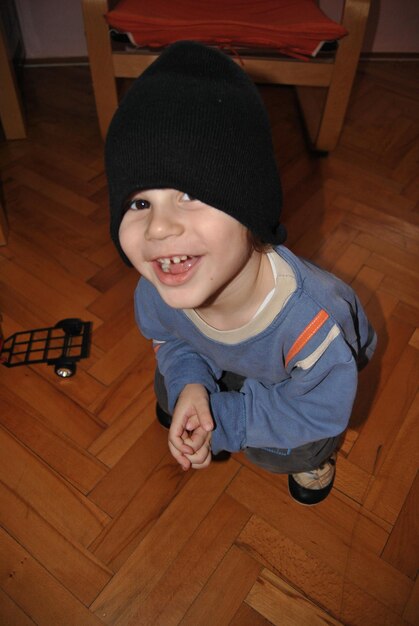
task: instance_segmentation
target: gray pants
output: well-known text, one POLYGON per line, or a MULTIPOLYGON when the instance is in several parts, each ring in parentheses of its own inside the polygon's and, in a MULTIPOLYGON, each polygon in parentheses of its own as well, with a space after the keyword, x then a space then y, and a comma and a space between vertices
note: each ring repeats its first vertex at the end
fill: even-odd
MULTIPOLYGON (((268 448, 246 448, 242 451, 251 462, 273 473, 285 474, 303 472, 318 468, 337 448, 342 435, 314 441, 292 449, 268 448)), ((227 371, 218 383, 222 391, 240 391, 245 378, 227 371)), ((168 413, 167 393, 163 377, 157 368, 155 378, 155 391, 158 403, 163 410, 168 413)))

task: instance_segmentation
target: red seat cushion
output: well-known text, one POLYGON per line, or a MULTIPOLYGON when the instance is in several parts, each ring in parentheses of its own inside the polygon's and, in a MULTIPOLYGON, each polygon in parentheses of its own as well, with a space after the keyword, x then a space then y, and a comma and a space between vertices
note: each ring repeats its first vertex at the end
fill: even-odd
POLYGON ((344 36, 347 32, 343 27, 330 19, 321 11, 313 0, 128 0, 120 0, 115 9, 107 13, 106 18, 109 25, 121 32, 129 33, 136 45, 144 47, 163 47, 179 40, 193 40, 221 46, 270 48, 287 55, 299 57, 312 55, 323 41, 335 40, 344 36))

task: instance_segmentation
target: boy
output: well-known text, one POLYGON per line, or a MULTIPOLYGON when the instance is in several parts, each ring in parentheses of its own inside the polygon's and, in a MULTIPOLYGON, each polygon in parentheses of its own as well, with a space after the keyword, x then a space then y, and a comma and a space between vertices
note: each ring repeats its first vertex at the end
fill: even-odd
POLYGON ((292 254, 283 244, 287 233, 279 221, 282 199, 280 181, 275 162, 268 118, 256 87, 241 68, 222 52, 193 42, 179 42, 171 46, 137 79, 113 118, 106 141, 106 165, 110 196, 112 238, 123 259, 142 274, 135 295, 136 317, 143 335, 153 340, 157 361, 155 382, 158 420, 169 428, 169 448, 183 469, 208 467, 213 453, 242 450, 252 462, 272 472, 288 474, 289 491, 295 500, 308 505, 322 501, 331 490, 335 474, 335 450, 349 419, 356 391, 358 364, 368 361, 375 347, 375 335, 353 290, 338 279, 292 254))

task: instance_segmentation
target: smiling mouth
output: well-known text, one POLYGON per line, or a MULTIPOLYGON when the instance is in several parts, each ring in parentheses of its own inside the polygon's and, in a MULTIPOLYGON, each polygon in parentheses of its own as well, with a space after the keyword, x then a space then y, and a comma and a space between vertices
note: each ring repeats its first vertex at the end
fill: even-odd
POLYGON ((193 266, 195 257, 190 256, 186 255, 181 255, 177 256, 157 258, 157 262, 160 266, 162 271, 167 274, 180 274, 186 272, 193 266))

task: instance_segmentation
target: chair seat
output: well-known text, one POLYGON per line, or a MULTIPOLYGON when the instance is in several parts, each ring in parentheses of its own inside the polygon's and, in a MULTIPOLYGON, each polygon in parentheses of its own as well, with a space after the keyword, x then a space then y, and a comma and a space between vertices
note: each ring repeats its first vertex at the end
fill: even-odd
POLYGON ((202 2, 193 0, 120 0, 114 9, 108 12, 105 17, 109 25, 119 31, 129 34, 131 41, 139 47, 160 48, 182 39, 195 40, 204 43, 234 48, 241 47, 255 47, 271 49, 283 54, 298 58, 314 56, 323 42, 338 39, 348 34, 344 27, 327 17, 312 0, 217 0, 202 2))
POLYGON ((336 23, 321 12, 314 0, 118 0, 82 0, 86 35, 95 96, 101 133, 104 137, 119 100, 117 78, 137 78, 157 57, 161 48, 176 41, 188 39, 219 46, 232 53, 235 58, 258 84, 295 85, 310 147, 322 153, 335 149, 342 128, 360 53, 371 0, 344 0, 340 24, 336 23), (138 47, 114 45, 108 31, 113 30, 129 34, 138 47), (333 54, 312 58, 324 41, 334 41, 343 37, 333 54))

